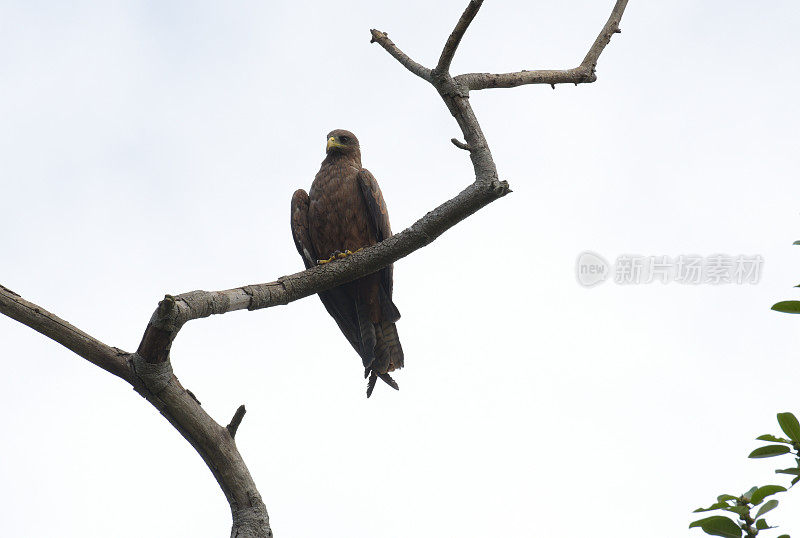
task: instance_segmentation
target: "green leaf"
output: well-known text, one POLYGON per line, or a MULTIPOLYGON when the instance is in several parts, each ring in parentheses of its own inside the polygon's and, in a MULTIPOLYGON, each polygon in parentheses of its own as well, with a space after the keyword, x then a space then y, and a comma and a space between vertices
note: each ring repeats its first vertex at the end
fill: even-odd
POLYGON ((723 494, 719 496, 718 495, 717 500, 719 502, 731 501, 736 501, 737 497, 727 494, 723 494))
POLYGON ((792 244, 795 245, 800 245, 800 240, 796 241, 792 244))
POLYGON ((765 497, 772 495, 779 492, 785 492, 786 488, 782 486, 774 485, 767 485, 759 488, 752 496, 751 501, 753 505, 757 505, 761 503, 765 497))
POLYGON ((771 309, 779 312, 796 314, 800 313, 800 301, 782 301, 772 305, 771 309))
POLYGON ((782 413, 778 413, 777 417, 780 427, 789 438, 796 442, 800 442, 800 424, 795 416, 789 412, 782 413))
POLYGON ((721 516, 712 516, 694 522, 689 525, 689 528, 700 527, 706 534, 728 538, 741 538, 743 532, 736 523, 727 517, 721 516))
POLYGON ((783 443, 791 445, 793 443, 788 439, 779 437, 769 434, 765 434, 756 438, 756 440, 759 440, 773 442, 783 443))
POLYGON ((764 458, 777 456, 785 454, 790 452, 790 447, 781 445, 769 445, 762 447, 758 448, 751 452, 748 458, 764 458))
POLYGON ((758 519, 755 523, 756 528, 759 530, 763 530, 773 528, 766 523, 765 519, 761 518, 763 519, 758 519))
POLYGON ((758 487, 754 486, 749 490, 742 495, 742 498, 749 503, 753 494, 757 491, 758 487))
POLYGON ((693 512, 697 513, 698 512, 702 512, 714 510, 725 508, 730 506, 727 503, 723 502, 718 502, 713 504, 707 508, 699 508, 693 511, 693 512))
POLYGON ((778 538, 790 538, 790 535, 786 534, 784 534, 777 537, 778 538))
POLYGON ((745 505, 740 505, 738 506, 729 506, 722 509, 728 511, 733 512, 743 517, 750 512, 750 507, 745 505))
POLYGON ((779 501, 775 499, 770 500, 765 502, 760 508, 756 514, 756 519, 778 506, 779 501))
POLYGON ((799 480, 800 482, 800 476, 796 477, 791 481, 791 486, 794 486, 799 480))
POLYGON ((778 474, 784 474, 795 475, 800 476, 800 468, 786 468, 788 469, 784 469, 776 470, 775 473, 778 474))

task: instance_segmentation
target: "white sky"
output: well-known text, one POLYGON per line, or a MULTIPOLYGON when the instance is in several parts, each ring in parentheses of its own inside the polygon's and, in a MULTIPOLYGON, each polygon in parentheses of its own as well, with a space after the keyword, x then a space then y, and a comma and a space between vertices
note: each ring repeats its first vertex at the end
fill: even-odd
MULTIPOLYGON (((797 165, 798 3, 723 1, 633 2, 600 62, 597 84, 484 91, 470 96, 501 172, 514 191, 395 266, 395 301, 404 316, 398 325, 406 356, 399 394, 382 386, 366 401, 360 362, 316 297, 260 312, 241 312, 190 323, 177 338, 172 357, 177 376, 224 425, 241 402, 249 408, 237 441, 266 502, 276 537, 666 537, 702 535, 686 528, 694 508, 756 484, 789 482, 771 472, 790 460, 746 460, 758 434, 777 431, 776 412, 800 409, 797 389, 800 318, 769 311, 775 301, 799 297, 800 268, 797 165), (604 255, 759 254, 766 260, 759 285, 577 285, 574 260, 585 249, 604 255)), ((289 235, 289 198, 296 187, 308 188, 323 156, 325 133, 345 127, 360 136, 365 165, 379 178, 397 231, 460 190, 474 177, 468 158, 448 141, 461 133, 434 91, 369 41, 369 28, 378 27, 417 60, 430 66, 467 2, 460 0, 384 2, 5 2, 0 3, 0 282, 111 345, 134 351, 151 313, 162 295, 269 281, 303 268, 289 235)), ((228 536, 229 506, 199 456, 154 409, 119 380, 16 322, 0 317, 0 423, 0 536, 228 536)), ((486 2, 458 52, 452 72, 574 67, 580 61, 610 12, 612 0, 486 2)), ((786 532, 800 533, 800 495, 790 491, 771 519, 786 532)))

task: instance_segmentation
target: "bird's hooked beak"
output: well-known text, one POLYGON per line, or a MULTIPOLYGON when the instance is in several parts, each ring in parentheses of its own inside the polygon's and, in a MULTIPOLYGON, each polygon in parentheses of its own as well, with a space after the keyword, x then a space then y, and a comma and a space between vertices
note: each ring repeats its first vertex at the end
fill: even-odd
POLYGON ((344 145, 338 142, 335 137, 332 136, 328 138, 326 146, 326 153, 330 151, 333 148, 339 148, 344 147, 344 145))

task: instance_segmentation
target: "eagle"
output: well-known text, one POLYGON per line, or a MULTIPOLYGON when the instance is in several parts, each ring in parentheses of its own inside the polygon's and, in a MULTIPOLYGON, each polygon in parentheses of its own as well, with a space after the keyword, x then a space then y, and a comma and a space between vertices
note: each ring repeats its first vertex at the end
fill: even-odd
MULTIPOLYGON (((366 169, 362 167, 359 141, 354 134, 346 130, 338 129, 327 134, 326 155, 308 193, 302 189, 295 191, 291 201, 291 229, 295 245, 307 268, 334 261, 384 240, 392 235, 385 201, 375 177, 366 169)), ((400 314, 392 300, 393 286, 393 269, 391 265, 379 271, 338 287, 319 293, 321 301, 344 335, 361 358, 367 380, 367 397, 371 396, 378 377, 398 391, 398 385, 388 373, 404 366, 404 357, 396 327, 400 314)))

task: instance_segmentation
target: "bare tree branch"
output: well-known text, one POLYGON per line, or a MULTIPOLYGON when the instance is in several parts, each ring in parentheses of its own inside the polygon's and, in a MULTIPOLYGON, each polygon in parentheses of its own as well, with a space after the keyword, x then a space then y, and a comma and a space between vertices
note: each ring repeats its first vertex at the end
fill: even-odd
POLYGON ((590 67, 593 71, 601 54, 610 41, 613 35, 621 32, 619 26, 623 14, 629 0, 617 0, 615 5, 609 18, 584 59, 580 65, 590 67))
POLYGON ((39 306, 26 300, 8 288, 0 285, 0 312, 31 328, 53 340, 99 367, 127 381, 131 382, 131 377, 126 361, 125 353, 118 349, 107 345, 95 339, 62 319, 39 306))
POLYGON ((437 65, 433 71, 437 73, 448 73, 455 53, 459 44, 470 24, 476 15, 484 0, 471 0, 448 39, 444 47, 437 65))
POLYGON ((451 143, 453 143, 457 148, 461 149, 468 151, 472 151, 471 150, 470 146, 462 142, 455 138, 451 138, 451 143))
POLYGON ((14 292, 0 285, 0 312, 28 326, 59 343, 83 358, 128 382, 164 416, 197 451, 206 463, 222 489, 230 505, 233 519, 232 536, 262 538, 272 536, 267 512, 256 486, 234 442, 233 435, 244 414, 244 406, 240 407, 232 422, 233 431, 218 424, 205 412, 191 392, 184 389, 173 372, 169 360, 152 365, 138 356, 107 345, 39 306, 24 299, 14 292))
POLYGON ((371 30, 373 37, 370 43, 377 41, 376 34, 380 34, 380 39, 387 44, 384 47, 389 53, 411 72, 423 79, 430 82, 431 78, 431 70, 414 61, 399 49, 388 37, 387 33, 371 30))
POLYGON ((221 291, 195 291, 175 296, 166 295, 151 317, 136 353, 129 353, 110 347, 8 289, 0 286, 0 312, 55 340, 80 356, 128 382, 162 414, 200 454, 216 478, 230 505, 233 519, 232 538, 267 538, 272 536, 266 509, 233 438, 246 412, 241 405, 227 427, 222 427, 207 414, 191 392, 183 388, 171 369, 170 346, 183 325, 192 320, 242 309, 253 310, 286 304, 375 272, 429 244, 446 231, 486 205, 511 192, 508 183, 500 180, 487 142, 469 101, 469 90, 543 83, 592 82, 596 79, 594 71, 598 58, 614 33, 619 32, 619 23, 628 0, 617 0, 611 16, 579 67, 560 71, 526 71, 502 74, 474 73, 452 77, 448 71, 463 36, 482 5, 482 0, 471 0, 444 46, 435 70, 428 69, 407 56, 383 32, 373 29, 371 42, 376 42, 409 71, 433 85, 461 129, 465 142, 452 138, 454 146, 469 151, 476 179, 455 197, 439 206, 403 231, 344 259, 280 278, 270 283, 248 285, 221 291))
POLYGON ((135 375, 133 382, 134 389, 154 406, 181 434, 191 444, 204 460, 220 486, 230 506, 232 515, 232 526, 231 537, 245 538, 270 538, 272 533, 266 508, 254 482, 229 430, 221 426, 208 415, 189 391, 184 389, 173 372, 169 361, 153 364, 146 362, 135 353, 129 356, 129 364, 135 375))
POLYGON ((461 84, 465 84, 470 90, 480 90, 490 88, 510 88, 530 84, 554 84, 572 83, 576 84, 596 82, 595 68, 601 54, 613 35, 620 32, 619 23, 629 0, 617 0, 608 20, 581 63, 578 67, 564 70, 537 70, 498 74, 486 73, 472 73, 460 75, 454 78, 461 84))
POLYGON ((409 228, 379 243, 336 262, 317 266, 301 272, 281 277, 276 281, 264 284, 255 284, 227 290, 210 292, 198 290, 175 296, 167 296, 160 302, 147 327, 137 352, 148 362, 156 363, 168 360, 171 344, 181 327, 188 321, 242 309, 255 310, 286 304, 372 273, 392 263, 431 242, 447 230, 482 207, 509 192, 506 184, 493 185, 473 184, 453 198, 427 214, 409 228))
POLYGON ((582 67, 564 70, 538 70, 496 74, 490 73, 474 73, 459 75, 455 78, 458 82, 464 84, 471 90, 477 90, 499 88, 511 88, 523 85, 536 84, 547 84, 551 85, 569 83, 577 84, 595 82, 596 76, 582 67))
POLYGON ((229 432, 232 438, 235 438, 236 433, 243 419, 246 412, 246 409, 244 405, 240 405, 233 417, 231 421, 226 428, 229 432))

